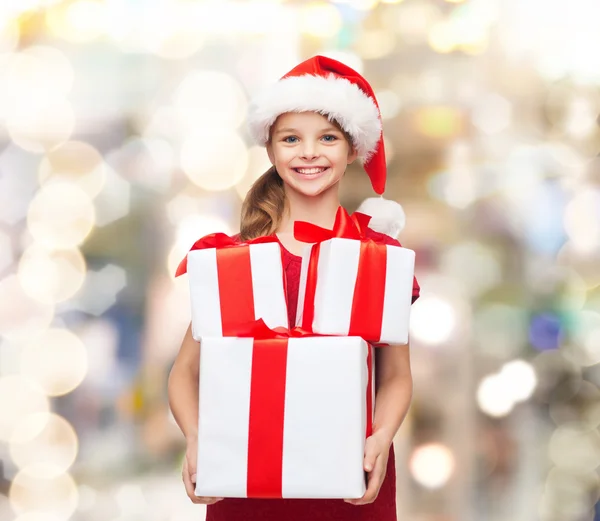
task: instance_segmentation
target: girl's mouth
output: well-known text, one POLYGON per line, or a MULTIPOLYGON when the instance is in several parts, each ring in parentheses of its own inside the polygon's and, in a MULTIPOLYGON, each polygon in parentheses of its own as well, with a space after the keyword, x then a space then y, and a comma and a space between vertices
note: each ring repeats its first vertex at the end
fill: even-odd
POLYGON ((312 167, 308 168, 293 168, 294 171, 299 174, 304 176, 311 177, 315 177, 323 173, 329 169, 329 167, 312 167))

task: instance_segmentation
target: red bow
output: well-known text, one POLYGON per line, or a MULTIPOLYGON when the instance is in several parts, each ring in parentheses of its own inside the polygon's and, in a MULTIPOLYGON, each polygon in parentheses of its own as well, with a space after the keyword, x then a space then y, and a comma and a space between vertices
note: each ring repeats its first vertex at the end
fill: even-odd
MULTIPOLYGON (((205 249, 216 248, 221 249, 250 244, 277 242, 277 237, 260 237, 242 242, 238 242, 231 237, 223 233, 214 233, 203 237, 194 243, 190 249, 190 251, 201 249, 205 249)), ((187 272, 187 254, 180 263, 177 269, 175 277, 177 277, 187 272)))
POLYGON ((316 243, 335 238, 344 238, 361 240, 366 238, 366 232, 371 216, 362 213, 356 212, 350 216, 344 208, 340 206, 337 210, 333 230, 323 228, 314 224, 302 221, 296 221, 294 224, 294 237, 301 242, 316 243))
POLYGON ((262 318, 257 320, 239 328, 237 332, 237 337, 251 337, 257 340, 280 339, 321 336, 329 336, 327 335, 320 335, 298 327, 292 329, 288 329, 281 327, 277 327, 273 329, 269 328, 262 318))

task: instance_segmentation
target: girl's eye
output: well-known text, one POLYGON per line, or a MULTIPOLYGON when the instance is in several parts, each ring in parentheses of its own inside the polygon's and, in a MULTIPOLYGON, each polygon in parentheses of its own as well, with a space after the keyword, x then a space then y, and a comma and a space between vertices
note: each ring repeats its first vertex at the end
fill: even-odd
POLYGON ((327 142, 332 142, 336 140, 337 138, 336 136, 332 135, 326 135, 322 138, 327 142))
POLYGON ((292 141, 290 140, 294 140, 298 139, 294 136, 289 136, 283 139, 283 141, 287 143, 293 143, 296 141, 292 141))

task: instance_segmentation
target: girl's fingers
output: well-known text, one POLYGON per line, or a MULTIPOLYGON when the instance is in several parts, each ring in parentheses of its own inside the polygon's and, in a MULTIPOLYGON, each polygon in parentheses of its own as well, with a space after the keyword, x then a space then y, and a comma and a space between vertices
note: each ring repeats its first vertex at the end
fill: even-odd
POLYGON ((355 505, 363 505, 371 503, 377 498, 384 476, 384 471, 382 462, 383 458, 379 454, 376 458, 373 470, 368 475, 368 480, 367 489, 362 497, 358 499, 347 499, 346 502, 355 505))

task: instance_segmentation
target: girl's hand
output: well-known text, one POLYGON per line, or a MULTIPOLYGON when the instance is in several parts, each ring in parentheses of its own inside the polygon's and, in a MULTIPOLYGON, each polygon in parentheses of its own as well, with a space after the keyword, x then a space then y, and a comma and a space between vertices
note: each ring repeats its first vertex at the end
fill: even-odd
POLYGON ((183 464, 182 475, 187 495, 194 504, 203 504, 208 505, 213 504, 223 499, 224 498, 208 497, 200 497, 195 495, 196 472, 197 452, 197 440, 193 439, 194 440, 188 440, 185 458, 183 464))
POLYGON ((371 503, 376 499, 382 484, 385 477, 391 442, 381 434, 375 433, 366 439, 365 447, 364 468, 368 475, 368 480, 367 489, 363 497, 356 499, 345 499, 346 502, 355 505, 363 505, 371 503))

